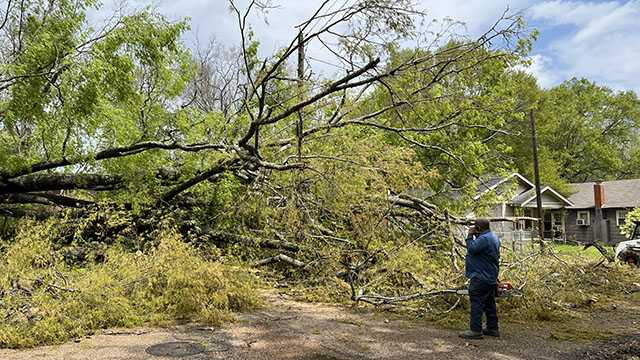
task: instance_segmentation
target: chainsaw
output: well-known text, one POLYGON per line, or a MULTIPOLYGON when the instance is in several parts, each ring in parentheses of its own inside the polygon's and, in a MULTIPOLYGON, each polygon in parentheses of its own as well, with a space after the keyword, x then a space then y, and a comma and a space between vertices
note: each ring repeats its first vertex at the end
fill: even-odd
POLYGON ((496 297, 505 297, 511 295, 514 289, 514 288, 510 282, 498 282, 496 285, 496 297))

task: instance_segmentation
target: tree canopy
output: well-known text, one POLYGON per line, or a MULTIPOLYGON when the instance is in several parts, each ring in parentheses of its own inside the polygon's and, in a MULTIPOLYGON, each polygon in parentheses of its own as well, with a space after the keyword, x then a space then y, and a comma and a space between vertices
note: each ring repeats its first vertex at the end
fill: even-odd
MULTIPOLYGON (((354 127, 401 136, 399 146, 420 147, 422 158, 437 163, 430 171, 450 172, 456 164, 463 166, 455 172, 477 177, 483 168, 464 165, 484 152, 482 144, 463 131, 499 130, 501 120, 492 121, 472 115, 480 108, 481 92, 468 91, 464 82, 481 73, 491 78, 489 67, 507 67, 525 53, 529 42, 520 19, 504 17, 480 38, 442 45, 435 42, 424 48, 400 50, 397 43, 415 36, 416 23, 423 15, 406 3, 383 1, 349 3, 335 12, 327 23, 323 7, 302 25, 290 45, 265 58, 259 58, 256 50, 259 44, 246 21, 246 13, 260 10, 261 3, 253 2, 243 11, 231 2, 232 12, 236 14, 242 37, 242 45, 225 60, 194 56, 180 43, 180 35, 188 28, 185 22, 172 23, 151 10, 113 18, 98 31, 88 26, 86 10, 97 5, 89 0, 78 3, 73 1, 10 3, 3 27, 2 69, 0 105, 1 122, 0 193, 5 203, 84 206, 98 199, 153 204, 169 203, 176 196, 203 182, 211 183, 228 171, 244 181, 252 182, 266 172, 309 169, 311 160, 335 161, 336 149, 325 147, 302 148, 303 144, 354 127), (327 43, 327 37, 340 41, 334 52, 344 70, 334 78, 314 78, 309 71, 296 74, 290 68, 305 46, 313 42, 327 43), (422 115, 410 120, 410 128, 397 128, 403 112, 422 115), (407 80, 413 84, 410 92, 400 83, 407 80), (377 100, 370 92, 384 94, 377 100), (439 113, 428 114, 437 106, 439 113), (455 142, 446 139, 463 136, 455 142), (301 126, 294 134, 290 128, 301 126)), ((439 182, 450 180, 441 174, 439 182)))
POLYGON ((384 169, 384 164, 360 156, 355 145, 367 138, 406 154, 412 153, 427 181, 413 187, 448 208, 467 208, 478 185, 490 177, 507 171, 531 172, 528 112, 534 110, 538 126, 543 182, 565 189, 568 182, 632 177, 640 175, 639 104, 634 92, 618 92, 586 80, 573 79, 551 89, 541 89, 532 77, 521 71, 537 32, 527 33, 522 18, 505 16, 479 38, 455 37, 447 28, 420 47, 400 46, 420 37, 418 24, 425 17, 408 2, 379 1, 351 2, 336 10, 322 7, 298 28, 289 45, 264 58, 258 55, 259 39, 247 22, 248 13, 262 10, 265 5, 254 1, 244 10, 231 1, 231 14, 237 18, 242 40, 237 48, 225 48, 212 42, 210 47, 191 52, 179 39, 188 28, 186 21, 172 22, 150 9, 112 17, 97 30, 88 24, 86 10, 99 5, 93 1, 35 1, 9 2, 2 26, 2 63, 0 70, 0 193, 6 214, 22 215, 25 204, 83 207, 102 200, 142 206, 171 204, 175 198, 204 186, 213 194, 218 182, 229 174, 246 186, 279 173, 310 174, 332 162, 384 169), (318 43, 332 51, 341 70, 334 77, 318 76, 305 68, 304 48, 318 43), (344 147, 353 142, 353 152, 344 147))

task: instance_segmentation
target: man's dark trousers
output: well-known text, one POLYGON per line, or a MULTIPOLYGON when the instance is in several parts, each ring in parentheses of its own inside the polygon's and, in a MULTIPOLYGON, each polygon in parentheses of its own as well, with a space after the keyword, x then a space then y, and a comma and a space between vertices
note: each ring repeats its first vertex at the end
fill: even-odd
POLYGON ((489 283, 480 279, 474 278, 470 280, 469 288, 469 292, 471 307, 470 330, 477 332, 482 332, 482 318, 483 312, 486 316, 487 322, 487 329, 492 330, 498 330, 498 319, 495 299, 496 283, 489 283))

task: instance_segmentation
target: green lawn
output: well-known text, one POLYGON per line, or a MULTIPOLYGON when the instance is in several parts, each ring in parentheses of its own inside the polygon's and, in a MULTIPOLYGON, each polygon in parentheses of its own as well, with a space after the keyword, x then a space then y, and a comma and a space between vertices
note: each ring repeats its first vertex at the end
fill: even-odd
MULTIPOLYGON (((593 247, 587 248, 589 249, 584 250, 584 246, 580 245, 563 244, 557 243, 553 243, 553 247, 556 253, 560 255, 565 255, 569 256, 574 255, 578 255, 587 257, 595 259, 600 259, 601 255, 599 251, 593 247)), ((606 247, 608 251, 614 251, 610 247, 606 247)))

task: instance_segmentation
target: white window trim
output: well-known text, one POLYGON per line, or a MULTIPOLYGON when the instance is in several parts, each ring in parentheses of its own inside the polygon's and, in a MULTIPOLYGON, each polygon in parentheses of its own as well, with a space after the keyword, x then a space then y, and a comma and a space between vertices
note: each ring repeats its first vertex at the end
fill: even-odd
POLYGON ((576 225, 581 226, 585 226, 591 225, 590 212, 588 211, 579 211, 577 212, 576 221, 576 225), (581 217, 580 214, 586 214, 586 224, 582 225, 583 224, 578 224, 578 219, 582 218, 581 217))
POLYGON ((620 224, 620 220, 625 220, 626 218, 626 214, 628 213, 628 210, 624 209, 622 210, 616 210, 616 225, 619 227, 623 225, 624 224, 620 224), (625 216, 621 217, 620 218, 620 213, 621 213, 624 212, 625 214, 625 216))

